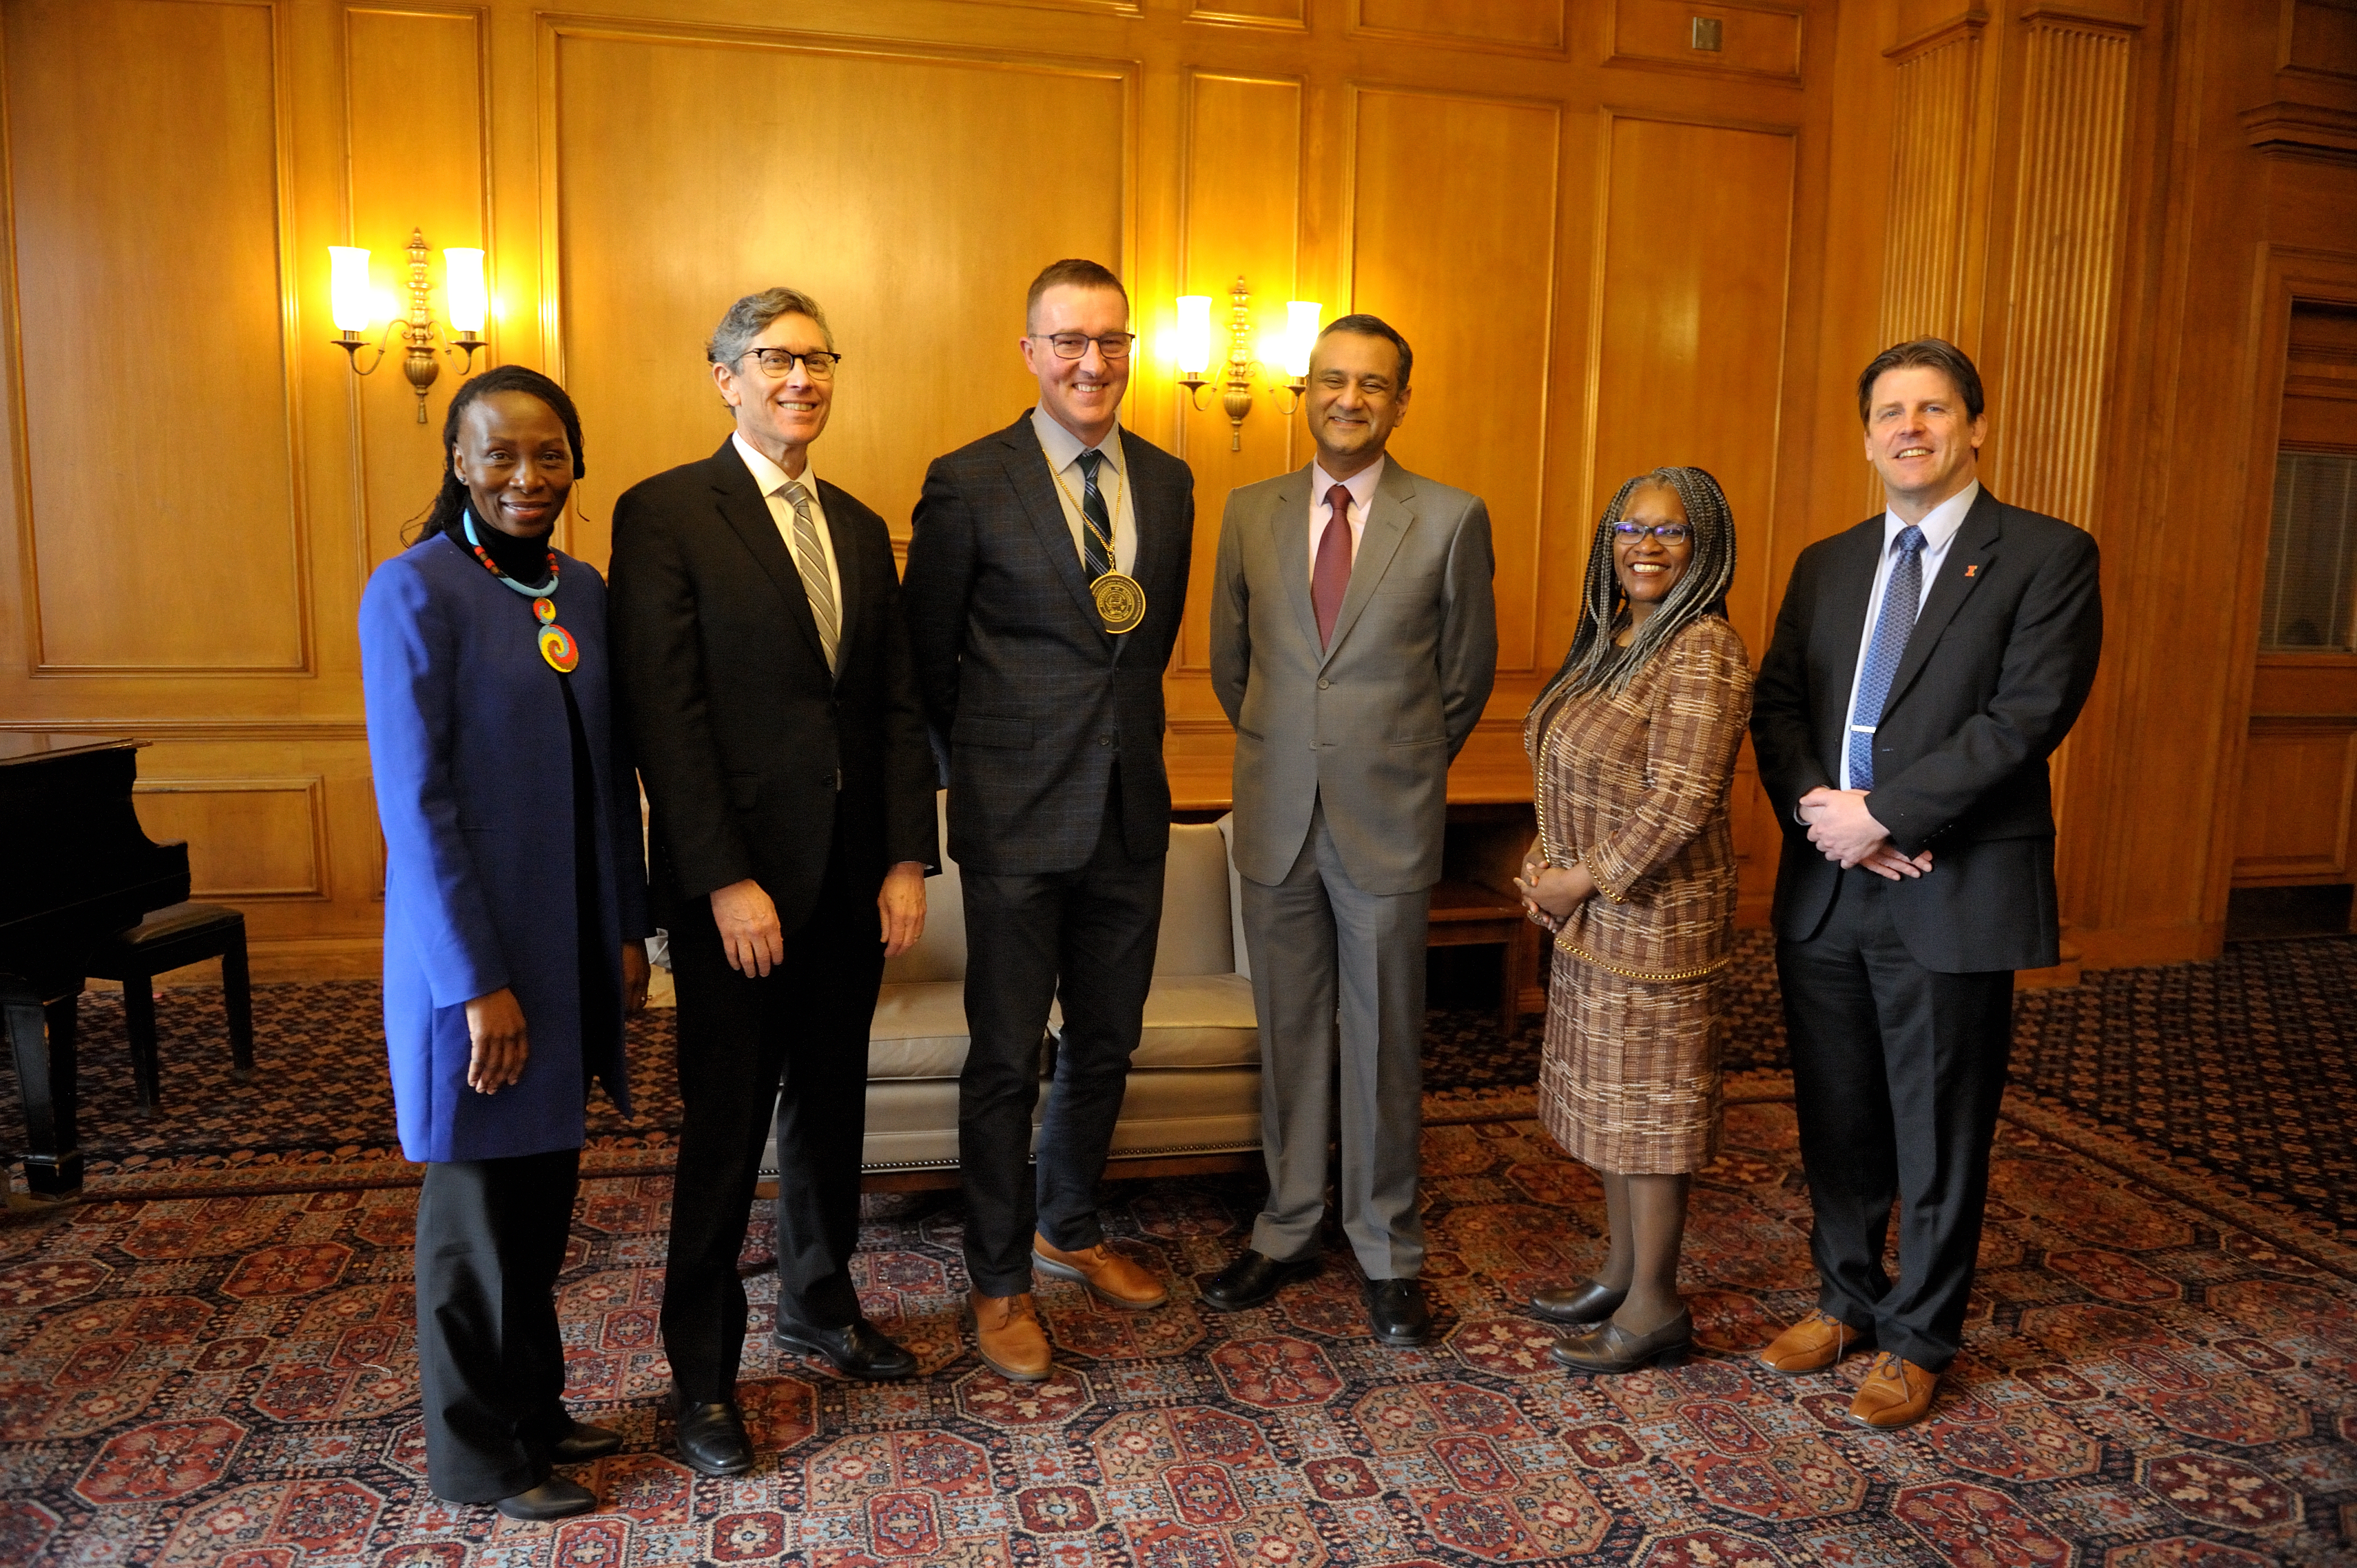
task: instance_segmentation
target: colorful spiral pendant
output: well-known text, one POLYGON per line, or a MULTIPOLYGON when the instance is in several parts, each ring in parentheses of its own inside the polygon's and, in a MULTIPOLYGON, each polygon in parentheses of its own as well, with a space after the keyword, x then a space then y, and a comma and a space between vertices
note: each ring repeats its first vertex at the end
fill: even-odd
POLYGON ((541 588, 530 588, 503 574, 483 547, 475 532, 471 510, 463 517, 465 537, 479 563, 501 584, 531 600, 533 616, 539 624, 536 645, 545 662, 561 674, 569 674, 576 668, 579 658, 579 645, 568 631, 556 622, 554 597, 559 575, 559 563, 553 550, 547 553, 549 582, 541 588))
POLYGON ((563 627, 552 621, 542 627, 538 634, 539 650, 547 663, 560 673, 569 674, 576 666, 579 655, 578 644, 563 627))

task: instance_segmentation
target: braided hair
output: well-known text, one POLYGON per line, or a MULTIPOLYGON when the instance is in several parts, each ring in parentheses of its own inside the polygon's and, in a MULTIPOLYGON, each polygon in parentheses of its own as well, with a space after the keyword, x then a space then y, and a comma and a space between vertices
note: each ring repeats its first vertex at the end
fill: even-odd
POLYGON ((1647 662, 1691 623, 1705 616, 1722 615, 1736 565, 1736 540, 1731 512, 1722 489, 1712 475, 1697 467, 1663 467, 1628 479, 1619 488, 1599 521, 1587 562, 1580 622, 1564 661, 1533 703, 1534 715, 1562 697, 1601 690, 1613 695, 1623 692, 1647 662), (1670 489, 1680 498, 1693 532, 1693 551, 1684 575, 1624 649, 1613 640, 1626 610, 1614 565, 1614 532, 1633 492, 1654 486, 1670 489))
POLYGON ((410 545, 446 532, 464 544, 460 523, 470 503, 469 492, 453 470, 452 458, 466 410, 481 398, 496 392, 521 392, 539 399, 555 413, 565 428, 573 456, 573 474, 576 481, 586 475, 581 424, 573 402, 558 383, 541 372, 520 365, 501 365, 486 371, 464 382, 451 400, 445 421, 441 441, 442 473, 439 488, 428 510, 411 521, 403 532, 404 542, 410 545))

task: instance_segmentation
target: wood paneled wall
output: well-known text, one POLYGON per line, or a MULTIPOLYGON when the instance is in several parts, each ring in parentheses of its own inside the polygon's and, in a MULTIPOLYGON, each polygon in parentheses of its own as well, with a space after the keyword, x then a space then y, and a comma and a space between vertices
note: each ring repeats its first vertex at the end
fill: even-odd
MULTIPOLYGON (((602 562, 613 498, 639 477, 709 451, 726 433, 700 345, 729 299, 783 281, 823 300, 847 360, 818 467, 905 528, 926 459, 1010 420, 1029 400, 1016 346, 1024 283, 1048 259, 1087 253, 1124 271, 1148 351, 1172 322, 1174 297, 1248 281, 1264 328, 1296 296, 1389 317, 1418 349, 1402 460, 1486 495, 1497 527, 1501 651, 1497 696, 1451 781, 1466 801, 1527 799, 1520 715, 1569 639, 1596 511, 1625 476, 1665 462, 1702 463, 1726 483, 1742 534, 1732 617, 1758 656, 1793 556, 1869 506, 1848 381, 1892 338, 1943 331, 1979 356, 1991 381, 1993 484, 2102 535, 2115 628, 2103 687, 2066 763, 2065 896, 2092 955, 2183 956, 2216 940, 2251 685, 2252 593, 2190 566, 2252 503, 2252 464, 2272 443, 2268 324, 2319 253, 2353 269, 2357 62, 2304 0, 2254 38, 2251 0, 588 0, 558 13, 522 0, 0 0, 6 153, 7 550, 0 550, 0 724, 144 736, 142 813, 153 832, 190 839, 199 890, 248 910, 264 974, 368 971, 381 886, 351 628, 360 587, 433 490, 448 367, 421 424, 397 365, 356 381, 328 338, 325 246, 369 245, 388 294, 408 234, 489 251, 491 357, 558 373, 584 409, 589 472, 565 527, 568 548, 602 562), (1719 50, 1693 48, 1695 18, 1720 23, 1719 50)), ((1194 410, 1145 351, 1125 417, 1195 466, 1202 578, 1227 491, 1306 460, 1305 432, 1264 389, 1233 451, 1224 413, 1194 410)), ((1224 796, 1230 739, 1208 686, 1200 590, 1169 676, 1174 782, 1191 804, 1224 796)), ((1749 918, 1763 913, 1776 836, 1747 773, 1738 819, 1749 918)))

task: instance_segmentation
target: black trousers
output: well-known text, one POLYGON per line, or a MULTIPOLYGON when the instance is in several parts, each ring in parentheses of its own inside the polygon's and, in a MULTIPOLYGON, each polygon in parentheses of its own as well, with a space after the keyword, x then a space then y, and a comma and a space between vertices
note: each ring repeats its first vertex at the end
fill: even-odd
POLYGON ((568 1431, 569 1418, 562 1403, 565 1369, 553 1290, 562 1266, 578 1178, 577 1148, 522 1156, 429 1164, 418 1205, 414 1259, 418 1357, 425 1415, 429 1487, 436 1496, 453 1502, 489 1503, 529 1489, 548 1477, 547 1444, 568 1431))
POLYGON ((729 967, 706 900, 681 917, 670 938, 677 999, 678 1073, 684 1109, 661 1318, 678 1397, 696 1404, 733 1399, 748 1310, 737 1269, 765 1137, 773 1126, 780 1165, 776 1213, 779 1321, 825 1328, 845 1327, 860 1315, 848 1264, 856 1247, 869 1032, 885 961, 876 903, 881 875, 853 875, 839 828, 817 900, 803 925, 784 936, 785 960, 764 977, 747 977, 729 967))
POLYGON ((1778 942, 1778 959, 1794 1076, 1801 1146, 1813 1208, 1813 1257, 1821 1278, 1819 1306, 1854 1327, 1874 1332, 1878 1345, 1932 1371, 1944 1370, 1960 1348, 1985 1209, 1990 1152, 2010 1050, 2011 972, 1941 973, 1916 963, 1892 924, 1888 901, 1891 885, 1869 871, 1844 872, 1834 905, 1813 940, 1778 942), (1894 1284, 1882 1263, 1893 1200, 1900 1204, 1900 1278, 1894 1284))
POLYGON ((1071 872, 1017 875, 962 874, 968 950, 964 1001, 972 1043, 960 1081, 960 1155, 967 1209, 963 1249, 974 1288, 994 1296, 1032 1290, 1031 1247, 1035 1228, 1058 1248, 1079 1251, 1102 1241, 1096 1190, 1124 1099, 1130 1061, 1137 1043, 1158 940, 1167 854, 1134 859, 1125 847, 1118 787, 1110 790, 1100 833, 1089 862, 1071 872), (1040 1048, 1052 1002, 1060 1000, 1063 1026, 1049 1104, 1039 1131, 1036 1178, 1029 1167, 1040 1048))

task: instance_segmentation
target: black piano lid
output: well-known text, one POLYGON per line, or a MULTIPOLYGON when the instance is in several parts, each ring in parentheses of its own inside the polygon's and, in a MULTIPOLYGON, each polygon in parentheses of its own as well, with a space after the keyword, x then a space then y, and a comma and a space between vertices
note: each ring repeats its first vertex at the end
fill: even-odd
POLYGON ((0 732, 0 768, 40 761, 70 754, 116 748, 141 748, 151 743, 122 736, 99 736, 57 732, 0 732))

